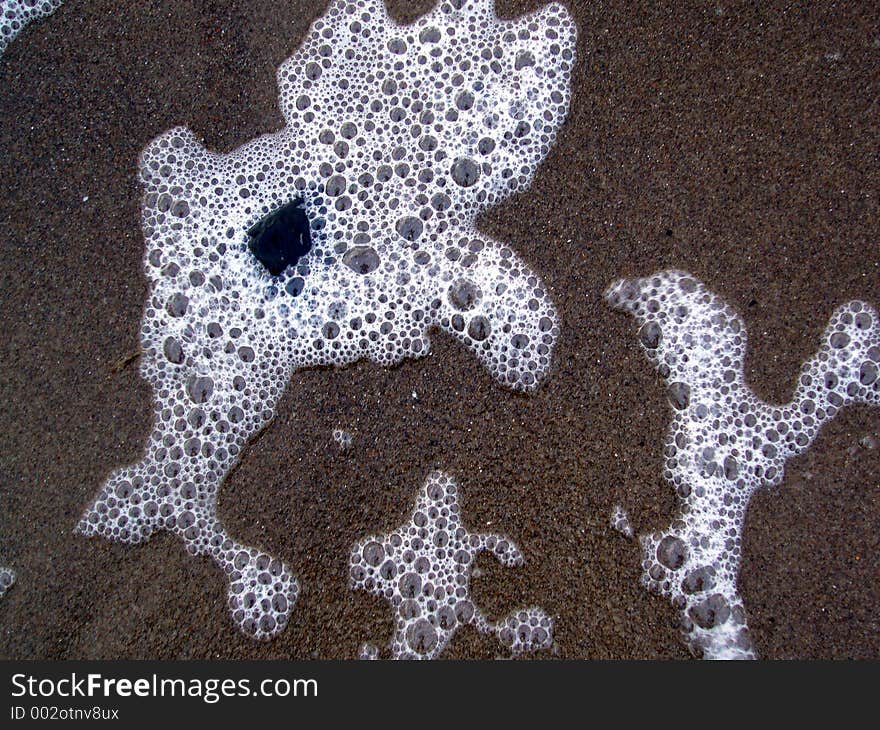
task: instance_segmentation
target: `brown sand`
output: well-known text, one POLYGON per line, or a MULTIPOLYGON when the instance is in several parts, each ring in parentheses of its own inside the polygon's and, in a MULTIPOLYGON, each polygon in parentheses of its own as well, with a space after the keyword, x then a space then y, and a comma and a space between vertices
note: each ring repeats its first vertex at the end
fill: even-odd
MULTIPOLYGON (((304 587, 288 628, 272 642, 256 643, 237 633, 225 610, 225 581, 209 559, 188 557, 178 539, 163 533, 137 548, 72 535, 73 525, 111 469, 137 458, 148 432, 150 391, 133 365, 114 374, 114 364, 136 349, 144 294, 136 159, 149 140, 173 125, 188 124, 213 148, 225 150, 281 125, 273 74, 323 9, 324 2, 70 0, 55 15, 30 27, 0 58, 1 317, 0 392, 5 409, 0 438, 0 561, 16 569, 19 582, 0 603, 0 656, 14 658, 353 657, 364 640, 385 645, 392 626, 384 603, 346 587, 348 549, 359 537, 393 528, 405 518, 429 468, 443 468, 461 482, 466 524, 514 537, 525 553, 527 566, 510 570, 482 558, 473 597, 496 617, 519 605, 539 603, 556 619, 557 656, 569 658, 687 657, 670 604, 640 588, 639 546, 609 529, 612 505, 627 507, 638 533, 665 526, 676 512, 672 490, 661 478, 661 449, 669 415, 661 386, 637 344, 633 320, 605 306, 600 293, 614 279, 672 267, 689 269, 741 311, 750 330, 747 380, 763 399, 787 400, 800 363, 811 354, 834 306, 854 297, 880 304, 880 166, 880 12, 874 3, 812 3, 785 12, 778 3, 685 2, 658 9, 654 2, 571 2, 580 33, 571 115, 532 189, 485 215, 483 231, 512 245, 543 276, 564 320, 551 378, 533 397, 516 396, 497 385, 463 348, 439 335, 431 357, 388 370, 365 362, 338 372, 319 370, 296 373, 274 421, 223 488, 220 511, 232 534, 286 558, 304 587), (330 437, 335 426, 353 433, 353 448, 342 455, 330 437)), ((741 585, 757 650, 764 657, 880 657, 880 451, 858 445, 863 436, 880 433, 880 412, 856 408, 835 419, 806 454, 791 462, 781 488, 757 494, 748 513, 741 585)), ((498 645, 468 629, 458 632, 444 657, 493 657, 498 645)), ((413 18, 432 3, 394 3, 395 16, 413 18)), ((542 2, 501 2, 501 13, 512 17, 542 2)))

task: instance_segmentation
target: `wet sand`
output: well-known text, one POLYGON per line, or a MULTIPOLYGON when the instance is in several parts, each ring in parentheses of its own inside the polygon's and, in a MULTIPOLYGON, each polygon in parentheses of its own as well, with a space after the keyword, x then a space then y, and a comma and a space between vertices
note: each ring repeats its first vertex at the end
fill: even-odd
MULTIPOLYGON (((6 409, 0 435, 0 562, 15 569, 18 582, 0 602, 0 657, 12 658, 353 658, 366 640, 384 647, 391 635, 391 613, 381 600, 347 588, 348 549, 363 536, 387 531, 404 521, 429 470, 439 467, 459 480, 465 525, 508 535, 521 546, 527 565, 512 570, 481 556, 472 596, 495 619, 520 606, 539 604, 555 619, 556 648, 540 658, 687 658, 671 605, 639 587, 641 549, 609 527, 610 510, 618 502, 628 510, 637 534, 664 527, 678 511, 672 489, 661 477, 662 447, 669 415, 663 387, 638 346, 634 321, 604 304, 601 293, 612 280, 672 267, 688 269, 740 311, 750 331, 747 382, 766 401, 784 402, 836 304, 858 297, 880 307, 880 75, 880 10, 867 3, 819 3, 786 12, 783 4, 680 3, 571 2, 580 35, 571 114, 532 188, 483 216, 482 231, 511 245, 543 278, 564 322, 550 377, 532 397, 501 388, 461 346, 438 333, 430 357, 389 370, 371 364, 295 373, 271 426, 250 447, 221 492, 220 514, 233 536, 286 558, 304 587, 286 631, 268 643, 239 635, 225 609, 226 582, 210 559, 189 557, 178 539, 163 532, 137 548, 75 536, 72 527, 112 469, 138 458, 150 427, 150 391, 134 365, 116 369, 136 349, 146 289, 136 167, 138 152, 172 125, 189 125, 211 148, 224 151, 282 125, 274 76, 325 2, 68 1, 55 15, 28 28, 0 57, 0 293, 0 396, 6 409), (342 453, 330 434, 338 426, 353 435, 352 448, 342 453)), ((747 515, 741 585, 756 649, 763 658, 878 658, 880 652, 880 451, 865 436, 880 437, 880 410, 846 410, 826 427, 809 452, 789 462, 782 486, 756 494, 747 515)), ((500 645, 467 627, 453 638, 445 658, 493 658, 500 645)), ((393 3, 395 17, 412 19, 432 2, 393 3)), ((543 4, 531 0, 498 4, 507 18, 543 4)))

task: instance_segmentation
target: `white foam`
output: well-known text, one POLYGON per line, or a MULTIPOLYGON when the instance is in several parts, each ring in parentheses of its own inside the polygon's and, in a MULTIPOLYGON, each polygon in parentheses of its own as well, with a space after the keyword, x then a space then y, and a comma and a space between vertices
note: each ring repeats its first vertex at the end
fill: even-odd
POLYGON ((135 543, 164 527, 180 535, 191 553, 212 555, 228 575, 230 610, 244 631, 265 639, 284 627, 299 588, 287 565, 232 539, 216 519, 218 488, 248 439, 268 423, 293 370, 307 366, 344 365, 365 357, 385 366, 428 353, 430 328, 446 330, 475 354, 494 377, 514 390, 532 391, 547 371, 559 328, 556 312, 539 277, 508 247, 477 232, 476 215, 530 183, 568 111, 576 29, 566 10, 557 3, 515 21, 499 20, 490 0, 447 0, 410 26, 393 23, 380 0, 333 1, 325 16, 314 22, 302 46, 279 70, 280 104, 288 126, 224 155, 206 151, 187 128, 172 129, 147 147, 141 157, 145 265, 150 288, 143 318, 141 372, 154 389, 154 425, 143 461, 113 473, 79 524, 80 532, 135 543), (266 215, 300 197, 312 222, 313 250, 279 276, 271 277, 248 250, 248 230, 266 215))
POLYGON ((753 658, 755 653, 748 635, 745 610, 736 586, 740 566, 742 529, 748 501, 756 488, 777 486, 782 480, 786 461, 809 448, 822 426, 848 404, 880 404, 880 316, 869 304, 853 300, 834 311, 816 354, 803 365, 791 403, 775 406, 760 401, 746 385, 743 371, 747 340, 745 326, 736 312, 686 272, 666 271, 644 279, 618 281, 605 294, 610 303, 633 314, 640 321, 639 340, 667 383, 673 418, 665 448, 664 476, 676 490, 682 504, 681 516, 662 532, 642 537, 644 585, 669 597, 683 615, 682 626, 691 650, 708 658, 753 658))
POLYGON ((615 505, 612 512, 610 523, 612 528, 629 538, 634 537, 634 531, 629 519, 628 513, 619 505, 615 505))
MULTIPOLYGON (((469 591, 470 579, 476 557, 481 551, 490 550, 504 566, 523 566, 524 559, 517 546, 509 539, 500 535, 468 533, 462 522, 456 482, 442 472, 433 472, 428 477, 417 499, 411 521, 388 534, 369 537, 354 546, 350 559, 351 588, 362 589, 388 600, 395 614, 395 632, 389 648, 394 659, 433 659, 439 655, 459 628, 472 623, 483 634, 493 634, 505 645, 512 656, 550 647, 552 643, 552 620, 542 609, 535 607, 515 611, 497 623, 491 622, 472 601, 469 591)), ((368 643, 360 651, 361 658, 376 659, 379 651, 368 643)))
POLYGON ((12 587, 16 580, 16 576, 13 570, 4 566, 0 566, 0 598, 2 598, 8 590, 12 587))
POLYGON ((333 430, 332 437, 342 451, 347 451, 352 445, 353 439, 351 434, 343 429, 338 428, 333 430))
POLYGON ((6 48, 30 22, 38 18, 50 15, 62 4, 62 0, 0 0, 0 56, 6 48))

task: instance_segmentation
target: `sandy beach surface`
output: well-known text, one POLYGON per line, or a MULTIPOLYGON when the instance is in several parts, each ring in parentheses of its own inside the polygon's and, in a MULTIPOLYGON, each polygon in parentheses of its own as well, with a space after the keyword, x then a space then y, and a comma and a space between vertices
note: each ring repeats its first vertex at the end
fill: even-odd
MULTIPOLYGON (((0 332, 0 563, 14 568, 18 582, 0 602, 0 657, 12 658, 354 658, 365 641, 384 647, 392 634, 391 612, 383 601, 347 587, 348 551, 356 541, 407 522, 417 493, 430 469, 441 469, 459 480, 465 525, 510 536, 524 551, 525 566, 506 569, 484 553, 472 584, 473 599, 494 619, 519 606, 541 605, 555 620, 555 647, 535 658, 688 658, 671 604, 640 587, 641 549, 609 526, 614 504, 625 507, 638 534, 665 527, 678 511, 673 490, 662 478, 662 448, 670 415, 663 385, 638 345, 635 320, 605 304, 601 293, 615 279, 672 268, 688 269, 740 312, 749 329, 747 383, 765 401, 788 401, 801 363, 814 352, 833 308, 854 298, 880 305, 880 9, 873 3, 569 2, 579 34, 570 116, 529 191, 491 210, 480 222, 482 232, 513 247, 545 281, 562 319, 561 335, 548 381, 530 397, 500 387, 463 347, 438 333, 431 356, 387 370, 366 362, 338 371, 319 369, 296 372, 271 423, 223 486, 219 512, 231 533, 286 559, 303 586, 286 631, 267 643, 240 635, 225 609, 226 582, 210 559, 189 557, 178 539, 165 532, 136 547, 74 535, 76 522, 112 469, 138 459, 151 425, 150 389, 134 365, 117 366, 136 350, 145 291, 137 155, 151 139, 175 125, 189 125, 210 149, 226 151, 282 125, 274 73, 326 7, 322 1, 69 0, 55 14, 30 26, 0 57, 0 332), (336 427, 352 434, 352 448, 342 451, 330 436, 336 427)), ((740 585, 756 650, 762 658, 878 658, 880 646, 880 411, 853 407, 827 425, 810 450, 789 462, 782 486, 756 494, 747 513, 740 585)), ((456 633, 443 658, 494 658, 499 643, 468 628, 456 633)), ((395 19, 411 20, 432 6, 427 0, 389 4, 395 19)), ((511 18, 543 3, 504 0, 498 13, 511 18)))

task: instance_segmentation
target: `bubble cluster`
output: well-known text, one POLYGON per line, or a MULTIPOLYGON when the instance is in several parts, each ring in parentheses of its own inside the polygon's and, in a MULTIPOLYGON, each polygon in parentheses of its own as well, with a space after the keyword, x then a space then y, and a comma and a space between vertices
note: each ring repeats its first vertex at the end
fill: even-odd
POLYGON ((299 587, 284 563, 232 540, 216 516, 219 485, 251 436, 268 424, 292 371, 306 366, 344 365, 366 357, 384 366, 428 354, 430 328, 445 330, 471 350, 498 381, 521 392, 534 389, 547 371, 558 330, 558 318, 543 283, 511 249, 478 233, 474 221, 480 212, 528 185, 568 112, 576 29, 566 10, 557 3, 514 21, 499 20, 490 0, 447 0, 412 25, 400 26, 389 18, 381 0, 336 1, 312 26, 301 48, 279 68, 280 105, 288 125, 224 155, 205 150, 187 128, 175 128, 148 145, 141 157, 146 272, 150 287, 143 317, 141 371, 154 390, 154 426, 142 461, 113 473, 78 525, 80 532, 135 544, 161 528, 177 533, 191 553, 212 555, 229 577, 232 614, 243 629, 260 638, 275 635, 285 624, 299 587), (283 221, 267 216, 297 201, 311 225, 310 250, 275 276, 254 256, 249 233, 283 221))
POLYGON ((342 451, 346 451, 352 446, 353 438, 351 434, 343 429, 338 428, 333 430, 332 435, 334 440, 342 451))
MULTIPOLYGON (((472 624, 482 633, 495 635, 512 655, 548 648, 552 643, 552 620, 538 607, 515 611, 497 624, 490 622, 470 598, 469 583, 475 559, 481 551, 490 550, 504 566, 520 566, 525 560, 513 541, 498 535, 469 533, 462 524, 456 483, 442 472, 432 472, 419 494, 411 521, 388 534, 367 538, 353 547, 350 559, 350 581, 352 588, 362 589, 386 599, 395 613, 395 633, 389 648, 395 659, 433 659, 442 652, 455 632, 464 625, 472 624)), ((368 644, 361 648, 360 658, 378 658, 378 649, 368 644)))
POLYGON ((0 0, 0 55, 2 55, 6 48, 31 21, 38 18, 50 15, 62 4, 62 0, 0 0))
POLYGON ((874 308, 860 301, 848 302, 833 312, 817 353, 803 365, 791 403, 777 406, 761 402, 746 386, 743 369, 747 343, 746 328, 737 313, 687 272, 666 271, 644 279, 617 281, 605 294, 610 303, 633 314, 640 321, 639 341, 668 385, 668 400, 674 415, 665 447, 664 478, 673 485, 682 505, 681 516, 662 532, 642 537, 644 585, 670 598, 682 614, 681 626, 691 650, 707 658, 755 658, 748 632, 745 609, 735 587, 741 559, 741 538, 746 510, 750 497, 757 488, 781 483, 786 461, 809 447, 823 425, 849 404, 880 404, 880 316, 874 308))
POLYGON ((4 566, 0 566, 0 598, 2 598, 15 582, 16 577, 14 571, 4 566))
POLYGON ((629 538, 634 537, 634 531, 627 512, 619 505, 615 505, 612 512, 611 519, 611 527, 625 536, 629 538))

